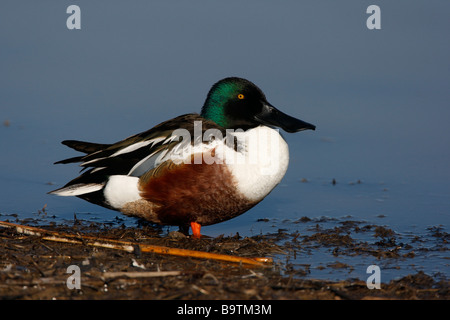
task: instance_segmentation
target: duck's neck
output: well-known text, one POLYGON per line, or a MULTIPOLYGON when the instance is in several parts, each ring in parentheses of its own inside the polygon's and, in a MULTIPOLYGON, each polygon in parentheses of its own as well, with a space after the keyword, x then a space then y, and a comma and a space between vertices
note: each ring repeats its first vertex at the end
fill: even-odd
POLYGON ((234 157, 232 163, 227 158, 227 165, 230 169, 234 177, 240 192, 247 198, 254 201, 260 201, 281 181, 287 170, 289 159, 289 152, 287 144, 278 131, 265 126, 261 126, 242 132, 236 132, 232 134, 237 138, 238 147, 234 157))

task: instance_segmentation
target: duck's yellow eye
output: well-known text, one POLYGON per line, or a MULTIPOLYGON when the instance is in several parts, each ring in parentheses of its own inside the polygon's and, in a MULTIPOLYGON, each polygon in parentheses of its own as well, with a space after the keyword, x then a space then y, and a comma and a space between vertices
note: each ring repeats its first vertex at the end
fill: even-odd
POLYGON ((242 94, 238 94, 237 98, 238 96, 238 100, 239 98, 240 100, 244 99, 244 95, 242 94))

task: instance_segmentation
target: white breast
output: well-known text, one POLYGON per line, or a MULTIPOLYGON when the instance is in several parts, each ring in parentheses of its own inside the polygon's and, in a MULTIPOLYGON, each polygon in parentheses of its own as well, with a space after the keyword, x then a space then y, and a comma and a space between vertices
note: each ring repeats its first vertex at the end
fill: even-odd
POLYGON ((285 174, 288 166, 289 158, 289 152, 287 144, 278 131, 265 126, 261 126, 242 132, 237 132, 233 133, 238 142, 238 152, 232 152, 232 158, 229 153, 226 158, 226 162, 232 173, 237 183, 238 190, 247 198, 254 201, 260 201, 281 181, 285 174))

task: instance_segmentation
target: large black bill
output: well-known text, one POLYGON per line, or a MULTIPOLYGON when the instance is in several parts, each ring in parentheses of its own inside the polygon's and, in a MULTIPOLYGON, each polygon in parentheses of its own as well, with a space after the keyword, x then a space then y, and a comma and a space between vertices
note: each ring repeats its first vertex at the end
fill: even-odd
POLYGON ((258 122, 265 125, 277 126, 290 133, 310 129, 315 131, 315 125, 308 123, 290 116, 280 111, 271 105, 266 104, 262 112, 255 116, 258 122))

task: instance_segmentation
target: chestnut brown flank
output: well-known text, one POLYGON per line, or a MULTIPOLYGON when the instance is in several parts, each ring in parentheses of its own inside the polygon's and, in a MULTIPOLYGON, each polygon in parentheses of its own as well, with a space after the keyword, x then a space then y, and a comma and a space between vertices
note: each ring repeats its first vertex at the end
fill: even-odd
MULTIPOLYGON (((160 167, 156 174, 146 179, 141 179, 141 196, 147 201, 153 204, 151 212, 148 212, 148 220, 155 220, 156 216, 161 224, 180 225, 186 225, 193 221, 204 225, 208 225, 227 220, 243 213, 254 206, 257 202, 251 202, 245 198, 237 191, 234 181, 230 172, 224 164, 181 164, 177 165, 173 165, 160 167)), ((145 214, 141 212, 136 215, 145 218, 145 214)))

